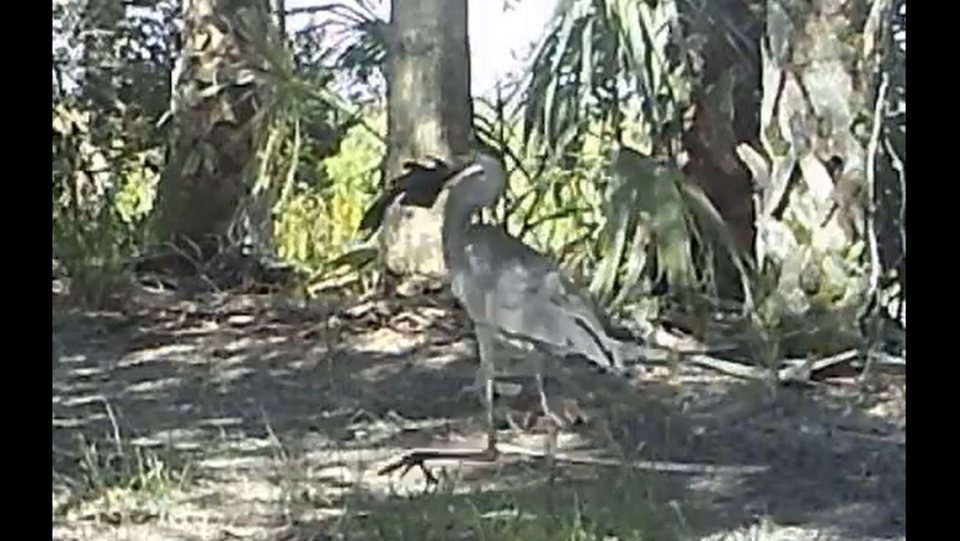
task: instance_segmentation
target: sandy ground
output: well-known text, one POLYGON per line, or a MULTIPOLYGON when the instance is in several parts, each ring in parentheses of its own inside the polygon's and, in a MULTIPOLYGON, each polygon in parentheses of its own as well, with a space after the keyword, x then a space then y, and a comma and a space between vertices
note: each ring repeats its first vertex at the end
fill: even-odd
MULTIPOLYGON (((481 409, 476 400, 456 393, 473 379, 476 362, 469 336, 457 318, 438 306, 382 306, 345 312, 285 307, 277 302, 249 297, 224 297, 195 302, 152 301, 120 313, 89 314, 54 310, 52 371, 54 539, 334 539, 335 524, 346 511, 360 514, 391 494, 421 492, 425 478, 415 470, 403 478, 376 476, 376 470, 411 446, 461 446, 480 441, 481 409), (70 501, 83 474, 80 440, 107 456, 116 445, 117 433, 127 453, 161 458, 169 469, 188 469, 191 483, 171 488, 167 484, 132 505, 120 491, 96 502, 70 501)), ((881 382, 869 397, 842 386, 776 390, 693 371, 668 374, 650 373, 636 385, 630 403, 617 405, 607 423, 621 451, 645 462, 654 503, 675 511, 698 539, 905 539, 905 382, 881 382), (666 472, 656 464, 680 465, 666 472)), ((464 466, 458 486, 504 491, 510 476, 537 475, 537 465, 521 457, 507 457, 498 465, 464 466)), ((617 455, 595 429, 563 435, 561 451, 586 456, 617 455)), ((597 474, 607 466, 560 464, 560 475, 569 481, 597 474)), ((514 435, 514 443, 537 448, 537 434, 514 435)))

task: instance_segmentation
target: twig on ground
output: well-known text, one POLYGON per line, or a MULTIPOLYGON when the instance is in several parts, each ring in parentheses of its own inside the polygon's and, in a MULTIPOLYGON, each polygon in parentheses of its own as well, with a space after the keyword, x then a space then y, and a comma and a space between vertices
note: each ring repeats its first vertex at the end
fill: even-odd
MULTIPOLYGON (((437 478, 429 470, 427 462, 452 461, 458 463, 470 462, 479 463, 493 463, 502 455, 516 455, 534 458, 546 458, 546 452, 500 442, 495 450, 457 450, 415 449, 378 470, 378 475, 389 475, 401 469, 400 478, 404 476, 414 467, 419 467, 424 473, 429 484, 437 484, 437 478)), ((755 474, 767 471, 770 467, 761 465, 751 466, 721 466, 708 464, 686 463, 667 461, 651 461, 645 460, 625 461, 614 458, 579 456, 567 453, 554 453, 552 459, 572 464, 595 465, 615 467, 625 465, 635 469, 662 472, 694 474, 755 474)))

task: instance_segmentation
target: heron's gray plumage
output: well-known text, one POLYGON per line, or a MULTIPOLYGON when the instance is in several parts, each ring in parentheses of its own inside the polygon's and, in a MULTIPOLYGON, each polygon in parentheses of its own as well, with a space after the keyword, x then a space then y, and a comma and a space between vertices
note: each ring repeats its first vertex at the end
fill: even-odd
POLYGON ((560 358, 578 354, 601 368, 620 371, 626 367, 622 343, 608 336, 598 316, 573 285, 561 273, 552 261, 496 227, 485 225, 473 225, 457 234, 451 233, 451 244, 459 248, 447 257, 454 295, 465 308, 474 324, 487 325, 506 338, 530 341, 532 345, 547 355, 560 358))
MULTIPOLYGON (((399 197, 402 205, 431 206, 443 188, 450 190, 445 204, 442 234, 444 261, 450 276, 452 292, 474 324, 481 363, 480 378, 486 382, 488 414, 492 397, 491 381, 499 367, 494 365, 495 347, 506 343, 535 350, 542 356, 562 362, 566 359, 579 358, 607 371, 624 372, 629 361, 636 360, 637 343, 612 337, 604 320, 596 309, 551 259, 510 235, 502 228, 474 222, 476 211, 493 205, 506 190, 506 174, 499 160, 480 153, 475 162, 460 169, 436 160, 432 167, 413 166, 394 183, 395 188, 378 200, 364 218, 365 223, 377 222, 387 205, 399 197)), ((543 367, 539 365, 537 376, 540 386, 543 367)))
POLYGON ((578 289, 563 274, 555 262, 498 227, 474 222, 474 215, 479 209, 492 206, 502 195, 506 187, 506 174, 497 159, 480 153, 474 163, 458 170, 435 158, 432 168, 410 163, 407 173, 394 183, 398 188, 383 199, 390 200, 403 196, 402 204, 431 206, 445 184, 450 192, 446 203, 443 227, 443 257, 450 276, 452 292, 476 325, 483 325, 513 341, 528 341, 543 353, 554 357, 580 356, 601 368, 622 372, 634 350, 632 344, 609 336, 606 324, 578 289))

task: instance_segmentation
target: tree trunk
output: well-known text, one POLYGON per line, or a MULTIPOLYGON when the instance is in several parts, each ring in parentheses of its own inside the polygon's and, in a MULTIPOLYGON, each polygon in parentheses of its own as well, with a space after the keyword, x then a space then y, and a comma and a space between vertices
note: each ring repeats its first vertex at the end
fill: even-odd
MULTIPOLYGON (((431 155, 449 160, 464 156, 470 151, 472 143, 472 109, 470 97, 470 58, 467 28, 467 0, 392 0, 390 44, 387 72, 388 122, 388 153, 385 165, 386 179, 393 178, 401 173, 403 162, 431 155)), ((406 277, 426 277, 435 279, 445 275, 440 239, 442 199, 431 209, 398 208, 395 204, 386 214, 381 241, 383 263, 390 272, 406 277)))
MULTIPOLYGON (((752 259, 756 234, 752 174, 737 157, 737 144, 756 142, 759 134, 760 90, 760 41, 763 30, 760 0, 714 0, 706 10, 691 2, 681 2, 679 6, 684 33, 691 55, 694 80, 692 91, 693 112, 692 121, 683 133, 683 144, 690 158, 684 169, 687 179, 701 187, 729 228, 737 249, 743 255, 752 259)), ((717 248, 714 259, 715 281, 720 298, 743 300, 740 272, 727 251, 717 248)))
POLYGON ((899 294, 900 305, 897 311, 905 311, 903 305, 906 295, 906 234, 905 223, 906 145, 905 48, 901 48, 896 37, 896 31, 905 31, 905 0, 891 0, 884 18, 890 21, 889 27, 885 29, 882 42, 884 54, 883 71, 887 76, 889 85, 886 95, 886 113, 884 119, 882 154, 878 157, 875 196, 877 230, 879 253, 884 273, 893 274, 900 289, 899 294))
POLYGON ((244 242, 252 243, 256 251, 273 253, 269 192, 253 194, 251 173, 255 156, 257 127, 252 122, 264 97, 262 83, 249 75, 265 69, 261 54, 247 36, 248 32, 269 33, 271 22, 265 0, 184 0, 182 10, 184 24, 181 53, 173 74, 172 116, 167 164, 159 184, 155 219, 160 239, 190 257, 173 258, 175 270, 185 273, 197 272, 196 262, 205 264, 222 253, 225 248, 236 248, 244 242), (248 28, 252 22, 265 28, 248 28))
POLYGON ((856 304, 866 288, 864 267, 850 264, 851 248, 865 237, 868 168, 867 144, 874 121, 874 88, 879 63, 865 45, 878 37, 866 27, 872 3, 886 0, 816 0, 810 2, 772 0, 767 3, 767 37, 763 53, 763 97, 761 134, 769 165, 769 174, 759 187, 760 205, 761 253, 780 270, 777 287, 791 314, 804 314, 816 297, 833 309, 856 304))

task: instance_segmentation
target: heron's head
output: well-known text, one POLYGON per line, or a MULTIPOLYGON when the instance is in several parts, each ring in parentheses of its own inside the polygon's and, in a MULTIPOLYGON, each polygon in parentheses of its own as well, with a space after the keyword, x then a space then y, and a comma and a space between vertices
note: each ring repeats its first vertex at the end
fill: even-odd
POLYGON ((506 187, 506 172, 498 159, 490 155, 478 152, 473 162, 468 165, 451 177, 446 183, 450 191, 450 199, 457 203, 466 205, 473 208, 491 207, 503 193, 506 187))
POLYGON ((448 200, 471 209, 486 207, 493 205, 504 191, 506 184, 506 174, 498 159, 486 154, 477 153, 473 161, 464 166, 454 167, 440 159, 431 158, 432 163, 409 162, 405 164, 405 173, 390 182, 391 188, 380 195, 366 211, 361 222, 360 230, 371 232, 378 228, 382 223, 387 207, 396 200, 402 206, 431 208, 445 188, 449 190, 448 200))

